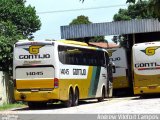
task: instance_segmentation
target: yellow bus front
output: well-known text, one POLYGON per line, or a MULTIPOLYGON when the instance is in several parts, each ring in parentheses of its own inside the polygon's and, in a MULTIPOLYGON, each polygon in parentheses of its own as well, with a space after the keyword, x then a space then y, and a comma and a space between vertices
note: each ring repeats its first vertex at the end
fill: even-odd
POLYGON ((135 44, 132 49, 133 51, 133 76, 134 94, 147 94, 160 93, 160 59, 159 55, 160 51, 160 42, 146 42, 148 43, 143 43, 135 44))

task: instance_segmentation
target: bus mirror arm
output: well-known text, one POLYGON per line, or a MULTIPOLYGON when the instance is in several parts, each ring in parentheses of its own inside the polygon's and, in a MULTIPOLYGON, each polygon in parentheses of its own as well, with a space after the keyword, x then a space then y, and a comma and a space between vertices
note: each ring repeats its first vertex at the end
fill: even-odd
POLYGON ((114 63, 112 61, 111 63, 110 61, 109 66, 111 66, 112 69, 112 73, 116 73, 116 68, 114 63))
POLYGON ((114 64, 112 67, 112 72, 115 73, 116 73, 116 68, 114 64))

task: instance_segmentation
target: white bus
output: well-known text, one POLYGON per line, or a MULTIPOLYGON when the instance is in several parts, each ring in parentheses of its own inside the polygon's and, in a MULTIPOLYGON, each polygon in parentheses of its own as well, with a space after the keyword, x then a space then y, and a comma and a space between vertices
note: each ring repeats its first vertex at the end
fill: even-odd
POLYGON ((57 41, 41 41, 37 42, 33 41, 20 41, 16 43, 14 47, 13 68, 13 75, 15 88, 14 92, 15 100, 20 101, 24 101, 28 102, 28 107, 35 107, 41 105, 46 105, 47 102, 61 101, 68 107, 78 105, 78 101, 83 99, 96 98, 100 101, 103 101, 105 97, 112 97, 112 67, 109 63, 109 58, 108 53, 106 50, 94 47, 89 46, 85 43, 66 40, 59 40, 57 41))
POLYGON ((160 93, 160 42, 145 42, 147 43, 143 43, 135 44, 132 49, 133 55, 133 79, 134 93, 135 95, 139 94, 140 95, 156 93, 160 93))
POLYGON ((127 93, 129 88, 130 90, 130 86, 128 74, 129 74, 128 69, 128 65, 126 52, 125 48, 121 47, 118 47, 114 48, 110 48, 106 50, 109 52, 109 57, 111 62, 112 61, 115 65, 115 73, 113 73, 113 94, 116 95, 126 94, 126 91, 127 93))

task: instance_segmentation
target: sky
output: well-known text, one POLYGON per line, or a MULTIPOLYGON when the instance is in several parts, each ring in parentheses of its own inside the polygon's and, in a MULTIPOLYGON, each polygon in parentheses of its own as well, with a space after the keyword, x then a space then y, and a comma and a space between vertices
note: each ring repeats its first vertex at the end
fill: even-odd
MULTIPOLYGON (((126 0, 85 0, 85 2, 83 3, 78 0, 26 0, 26 6, 30 5, 29 4, 36 9, 36 13, 39 17, 41 21, 42 25, 40 30, 33 34, 35 38, 33 39, 35 40, 39 40, 52 39, 59 40, 61 39, 60 26, 69 25, 70 22, 78 16, 82 15, 87 16, 92 23, 98 23, 109 22, 113 21, 113 18, 114 14, 118 13, 118 10, 121 8, 127 8, 126 0), (98 9, 93 9, 93 8, 97 8, 98 9)), ((106 36, 106 38, 109 42, 111 38, 110 36, 106 36)))

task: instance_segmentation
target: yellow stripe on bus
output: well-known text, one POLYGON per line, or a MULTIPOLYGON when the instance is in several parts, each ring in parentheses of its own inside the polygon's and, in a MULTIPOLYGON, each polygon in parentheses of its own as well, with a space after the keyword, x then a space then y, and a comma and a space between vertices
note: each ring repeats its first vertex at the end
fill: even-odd
POLYGON ((37 80, 39 79, 34 79, 32 80, 16 80, 16 88, 19 89, 24 89, 39 88, 53 88, 54 86, 54 80, 52 79, 45 79, 37 80))

